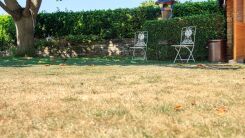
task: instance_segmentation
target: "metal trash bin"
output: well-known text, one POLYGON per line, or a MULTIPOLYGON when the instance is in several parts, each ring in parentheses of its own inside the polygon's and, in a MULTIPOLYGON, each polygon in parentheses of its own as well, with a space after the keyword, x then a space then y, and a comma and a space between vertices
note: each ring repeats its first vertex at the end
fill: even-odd
POLYGON ((209 62, 225 62, 226 60, 226 41, 221 39, 216 39, 218 40, 209 40, 208 43, 208 48, 209 54, 208 58, 209 62))

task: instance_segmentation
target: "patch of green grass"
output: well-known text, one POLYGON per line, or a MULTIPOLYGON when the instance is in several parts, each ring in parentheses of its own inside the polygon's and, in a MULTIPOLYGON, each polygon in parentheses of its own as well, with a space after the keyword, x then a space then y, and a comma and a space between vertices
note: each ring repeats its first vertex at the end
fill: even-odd
POLYGON ((167 115, 171 115, 175 113, 174 108, 174 106, 170 104, 166 104, 168 103, 160 105, 159 105, 155 107, 154 106, 154 111, 155 109, 156 113, 166 114, 167 115))
POLYGON ((129 113, 126 109, 122 108, 118 107, 120 108, 116 108, 101 110, 96 110, 91 113, 98 118, 103 118, 118 117, 122 117, 127 114, 129 113))
POLYGON ((72 102, 80 100, 76 97, 69 96, 67 97, 66 97, 62 99, 61 100, 65 102, 72 102))

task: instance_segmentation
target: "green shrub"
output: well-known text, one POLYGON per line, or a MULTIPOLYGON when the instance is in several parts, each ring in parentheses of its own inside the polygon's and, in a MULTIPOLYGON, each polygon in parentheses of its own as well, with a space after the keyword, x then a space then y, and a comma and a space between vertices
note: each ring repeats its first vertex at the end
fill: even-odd
POLYGON ((196 15, 198 16, 193 16, 178 18, 171 19, 166 21, 148 21, 144 24, 143 29, 144 30, 148 30, 149 32, 149 39, 148 56, 150 59, 173 60, 176 54, 175 50, 169 45, 174 44, 179 44, 180 42, 180 36, 181 28, 187 26, 197 26, 196 41, 196 46, 194 52, 194 57, 199 60, 206 60, 208 55, 208 53, 206 47, 208 40, 212 39, 216 39, 219 38, 224 39, 226 38, 225 17, 222 15, 196 15), (165 46, 158 43, 162 41, 167 41, 169 44, 165 46))
POLYGON ((136 8, 134 9, 127 9, 105 10, 100 10, 80 12, 59 12, 50 14, 44 13, 39 14, 37 19, 36 36, 40 38, 45 37, 49 35, 57 37, 64 36, 72 34, 73 35, 96 35, 102 38, 106 39, 117 38, 132 37, 132 33, 141 28, 145 20, 150 20, 155 19, 160 15, 159 9, 155 8, 136 8))
MULTIPOLYGON (((160 15, 160 8, 152 7, 138 7, 140 8, 128 9, 104 10, 87 11, 77 12, 59 12, 50 14, 48 13, 40 13, 37 19, 36 36, 42 38, 50 35, 58 37, 72 34, 73 35, 96 35, 103 39, 124 38, 132 37, 134 32, 142 28, 142 26, 146 20, 152 20, 157 19, 160 15)), ((215 13, 222 13, 216 2, 209 1, 211 2, 194 2, 179 3, 175 5, 174 12, 174 17, 179 17, 197 15, 215 13)))
POLYGON ((180 17, 189 16, 198 15, 215 14, 224 14, 224 12, 219 6, 216 1, 210 1, 208 2, 192 2, 178 3, 174 5, 174 9, 173 13, 174 17, 180 17))
POLYGON ((14 24, 11 18, 12 17, 6 16, 0 16, 0 51, 3 50, 4 50, 8 49, 9 43, 10 43, 16 40, 15 36, 15 29, 14 24))

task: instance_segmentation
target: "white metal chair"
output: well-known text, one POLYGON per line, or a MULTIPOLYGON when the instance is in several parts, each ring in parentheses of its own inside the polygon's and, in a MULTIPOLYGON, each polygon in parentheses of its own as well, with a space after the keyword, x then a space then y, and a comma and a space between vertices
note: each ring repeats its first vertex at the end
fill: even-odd
POLYGON ((193 54, 194 49, 195 45, 196 28, 196 26, 189 26, 187 27, 183 27, 181 31, 181 40, 179 45, 172 45, 172 47, 174 47, 177 53, 176 57, 175 58, 174 62, 175 64, 177 60, 183 61, 187 61, 187 64, 190 60, 195 62, 195 60, 193 54), (189 54, 188 56, 189 57, 185 59, 181 57, 181 49, 187 49, 189 54))
POLYGON ((136 58, 136 54, 137 50, 139 52, 143 52, 143 59, 146 60, 147 60, 147 50, 148 36, 148 32, 146 31, 139 31, 135 33, 134 44, 134 46, 129 48, 133 50, 133 54, 132 59, 134 60, 136 58))

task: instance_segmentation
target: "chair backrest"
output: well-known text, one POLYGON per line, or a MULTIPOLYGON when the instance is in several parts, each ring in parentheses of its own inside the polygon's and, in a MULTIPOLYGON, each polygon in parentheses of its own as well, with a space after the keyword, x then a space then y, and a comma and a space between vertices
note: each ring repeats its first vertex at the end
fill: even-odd
POLYGON ((196 26, 189 26, 187 27, 183 27, 181 33, 181 39, 180 44, 183 45, 193 45, 194 47, 195 42, 196 30, 196 26))
POLYGON ((134 44, 134 46, 143 47, 147 47, 148 39, 148 32, 146 31, 139 31, 135 33, 134 44))

